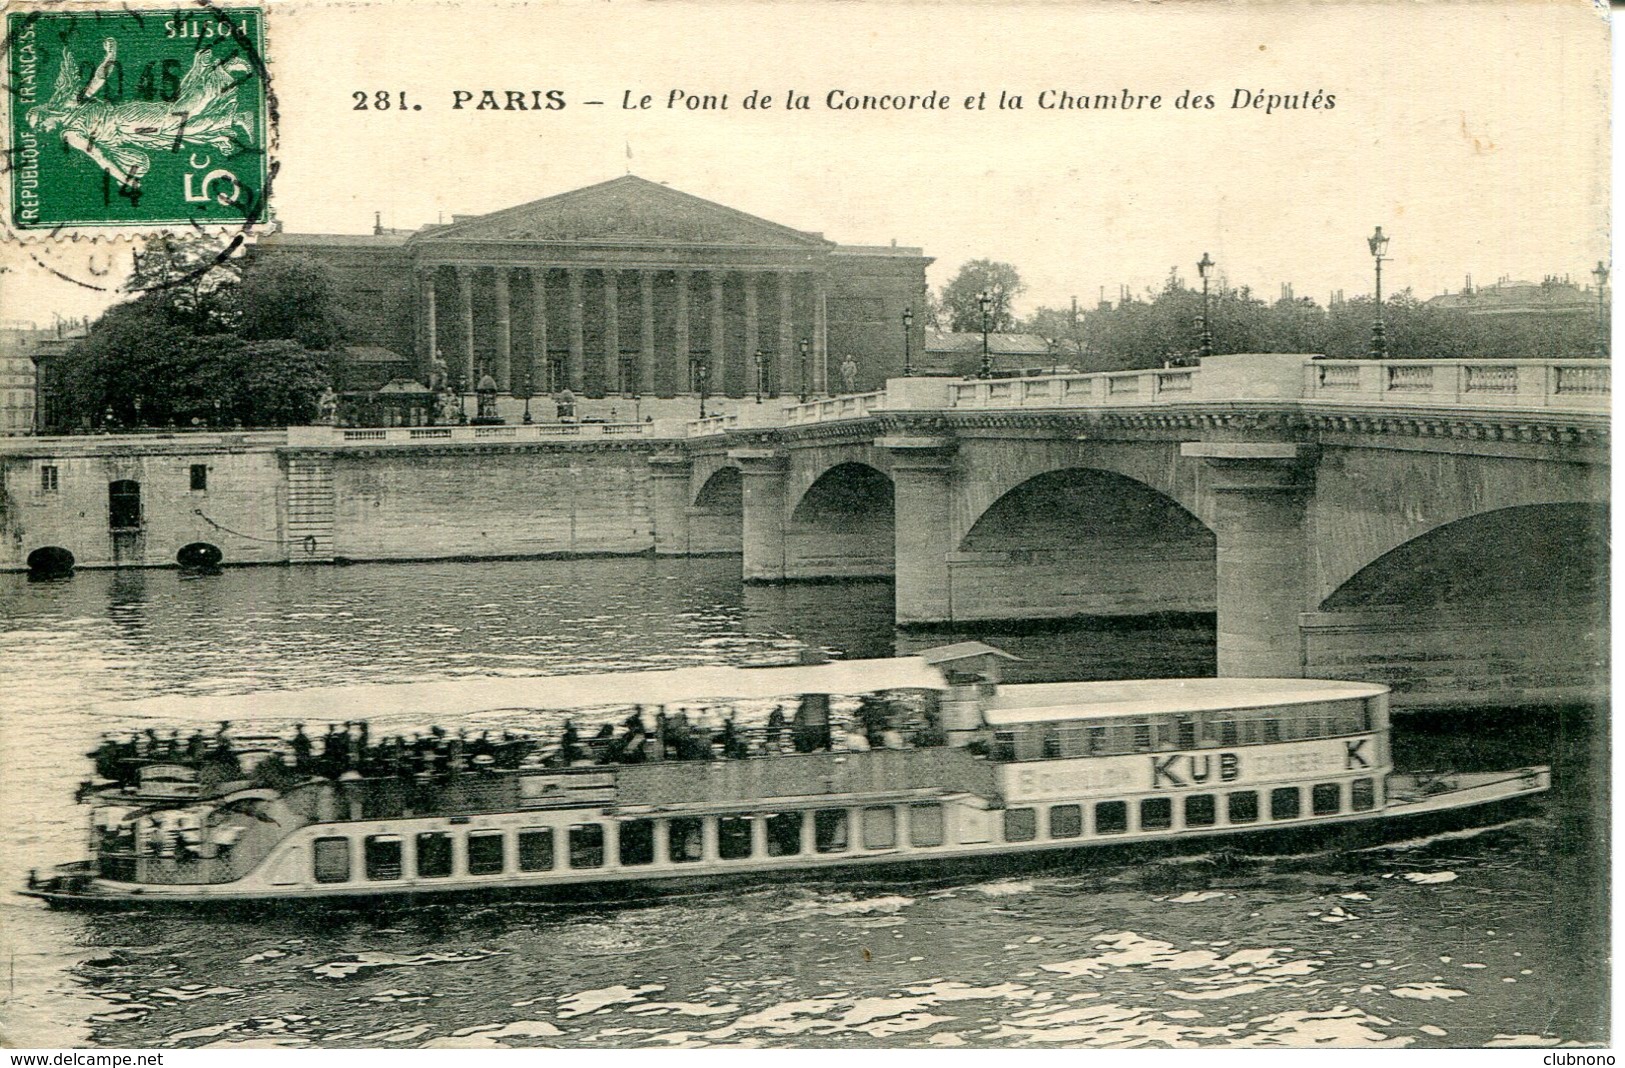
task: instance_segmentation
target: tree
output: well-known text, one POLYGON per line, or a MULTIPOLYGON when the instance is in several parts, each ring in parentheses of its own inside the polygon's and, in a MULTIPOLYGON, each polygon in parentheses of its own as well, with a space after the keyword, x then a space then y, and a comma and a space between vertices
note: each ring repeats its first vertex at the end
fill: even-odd
POLYGON ((230 247, 203 235, 173 235, 165 233, 149 236, 134 257, 133 272, 124 287, 127 292, 154 300, 168 316, 199 334, 232 327, 236 324, 235 291, 241 276, 240 264, 229 256, 230 247))
POLYGON ((207 239, 156 237, 146 242, 127 288, 135 298, 109 309, 91 328, 87 336, 44 367, 45 386, 54 399, 53 416, 59 430, 102 425, 109 411, 116 425, 282 425, 310 420, 319 394, 331 383, 334 355, 325 351, 344 338, 344 324, 330 277, 320 265, 295 257, 251 261, 245 266, 222 258, 207 239))
POLYGON ((1026 288, 1014 266, 985 259, 967 261, 941 292, 941 303, 945 309, 949 330, 957 332, 980 332, 984 324, 978 296, 984 291, 992 298, 987 323, 992 332, 1010 332, 1017 326, 1012 304, 1026 288))
POLYGON ((331 274, 325 266, 304 256, 280 255, 253 260, 243 272, 238 288, 237 303, 241 317, 238 333, 248 340, 291 340, 307 349, 329 350, 347 338, 346 324, 331 274))

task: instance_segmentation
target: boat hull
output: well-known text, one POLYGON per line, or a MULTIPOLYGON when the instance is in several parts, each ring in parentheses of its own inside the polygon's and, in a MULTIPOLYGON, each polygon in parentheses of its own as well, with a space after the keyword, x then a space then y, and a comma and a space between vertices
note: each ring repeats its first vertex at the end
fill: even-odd
POLYGON ((587 881, 440 888, 421 884, 374 893, 323 893, 304 890, 273 895, 152 895, 109 888, 86 874, 87 865, 68 865, 57 877, 22 892, 55 908, 90 910, 164 909, 262 918, 268 909, 407 910, 425 905, 513 900, 581 907, 641 903, 676 894, 700 894, 752 885, 794 882, 839 882, 846 886, 959 882, 1045 871, 1074 871, 1126 867, 1161 858, 1199 856, 1219 851, 1234 856, 1344 852, 1422 836, 1489 825, 1536 809, 1550 781, 1542 768, 1537 785, 1524 778, 1519 786, 1498 790, 1466 790, 1401 805, 1365 817, 1315 821, 1117 841, 1094 839, 947 855, 863 856, 844 862, 733 871, 614 873, 587 881))

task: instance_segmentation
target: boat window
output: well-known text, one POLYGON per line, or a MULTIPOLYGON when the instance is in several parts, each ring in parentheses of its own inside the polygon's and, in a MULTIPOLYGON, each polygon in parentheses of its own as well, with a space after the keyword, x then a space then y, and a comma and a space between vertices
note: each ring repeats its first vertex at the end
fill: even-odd
POLYGON ((1351 781, 1351 806, 1354 811, 1368 811, 1375 807, 1375 789, 1374 778, 1361 778, 1351 781))
POLYGON ((1140 803, 1140 830, 1165 830, 1172 827, 1173 817, 1172 799, 1166 797, 1144 798, 1140 803))
POLYGON ((1044 730, 1042 744, 1042 757, 1048 759, 1054 759, 1062 756, 1061 738, 1059 729, 1053 725, 1047 725, 1044 730))
POLYGON ((1269 743, 1281 741, 1280 721, 1276 718, 1271 717, 1261 720, 1263 742, 1269 743))
POLYGON ((1103 726, 1092 726, 1087 728, 1087 751, 1089 755, 1097 755, 1105 750, 1107 729, 1103 726))
POLYGON ((1149 751, 1152 747, 1151 727, 1148 723, 1140 722, 1132 725, 1133 748, 1137 751, 1149 751))
POLYGON ((1300 814, 1300 793, 1297 787, 1284 787, 1271 790, 1270 801, 1271 819, 1282 820, 1297 818, 1300 814))
POLYGON ((1258 796, 1256 791, 1242 791, 1227 794, 1227 812, 1228 822, 1234 824, 1255 822, 1259 816, 1258 796))
POLYGON ((416 835, 417 873, 419 877, 434 878, 450 876, 452 871, 452 837, 446 832, 423 832, 416 835))
POLYGON ((526 872, 551 870, 554 866, 554 832, 550 829, 527 829, 519 832, 517 839, 517 848, 519 869, 526 872))
POLYGON ((1016 733, 1012 730, 995 730, 990 755, 991 759, 1001 761, 1011 761, 1015 760, 1016 733))
POLYGON ((623 821, 619 826, 618 847, 620 865, 641 865, 653 863, 654 857, 654 821, 649 819, 623 821))
POLYGON ((369 836, 364 842, 364 865, 367 880, 394 880, 402 877, 402 839, 397 835, 369 836))
POLYGON ((869 849, 890 849, 896 845, 896 818, 895 809, 890 806, 874 806, 863 809, 863 828, 864 848, 869 849))
POLYGON ((799 854, 801 850, 801 833, 805 815, 799 812, 769 814, 764 821, 768 856, 786 856, 799 854))
POLYGON ((1127 831, 1127 803, 1123 801, 1098 802, 1094 809, 1095 830, 1097 834, 1108 834, 1121 833, 1127 831))
POLYGON ((1311 806, 1313 815, 1325 815, 1336 814, 1341 808, 1341 788, 1339 783, 1324 783, 1313 785, 1311 796, 1311 806))
POLYGON ((1211 794, 1186 795, 1183 806, 1185 827, 1202 827, 1213 826, 1216 821, 1215 797, 1211 794))
POLYGON ((670 820, 668 824, 668 859, 674 863, 695 862, 703 859, 703 817, 678 817, 670 820))
POLYGON ((1059 730, 1061 749, 1061 755, 1068 757, 1076 757, 1085 755, 1084 742, 1084 729, 1077 726, 1065 726, 1059 730))
POLYGON ((1182 749, 1191 749, 1196 747, 1197 743, 1196 722, 1188 717, 1180 717, 1177 722, 1177 743, 1176 748, 1182 749))
POLYGON ((721 859, 744 859, 750 857, 752 850, 752 830, 753 818, 746 816, 726 816, 717 818, 718 840, 718 854, 721 859))
POLYGON ((909 832, 911 845, 922 847, 942 846, 944 839, 944 823, 943 810, 940 803, 920 803, 909 806, 909 832))
POLYGON ((1050 807, 1048 815, 1048 829, 1050 838, 1075 838, 1082 835, 1082 814, 1080 805, 1057 805, 1050 807))
POLYGON ((598 824, 579 824, 570 826, 568 834, 569 866, 573 868, 594 868, 604 865, 604 827, 598 824))
POLYGON ((314 843, 314 874, 317 882, 326 883, 346 882, 350 877, 350 841, 343 837, 317 838, 314 843))
POLYGON ((1037 832, 1036 810, 1031 808, 1005 809, 1003 820, 1004 826, 1004 840, 1008 842, 1021 842, 1035 840, 1037 832))
POLYGON ((1221 746, 1234 746, 1238 744, 1237 720, 1227 717, 1218 721, 1218 741, 1221 746))
POLYGON ((500 874, 505 868, 505 836, 501 831, 493 832, 470 833, 465 840, 467 872, 471 875, 481 875, 500 874))
POLYGON ((814 823, 815 848, 818 853, 834 853, 846 851, 849 847, 848 810, 844 809, 828 809, 815 811, 813 815, 814 823))

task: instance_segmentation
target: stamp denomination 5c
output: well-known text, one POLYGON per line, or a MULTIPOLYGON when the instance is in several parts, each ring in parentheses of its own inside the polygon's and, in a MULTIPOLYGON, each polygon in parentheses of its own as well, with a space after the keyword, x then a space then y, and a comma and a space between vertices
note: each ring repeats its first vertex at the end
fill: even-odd
POLYGON ((241 227, 263 222, 268 216, 269 155, 268 104, 262 13, 258 8, 200 6, 188 8, 52 9, 11 12, 6 18, 8 222, 15 231, 60 231, 82 228, 241 227))

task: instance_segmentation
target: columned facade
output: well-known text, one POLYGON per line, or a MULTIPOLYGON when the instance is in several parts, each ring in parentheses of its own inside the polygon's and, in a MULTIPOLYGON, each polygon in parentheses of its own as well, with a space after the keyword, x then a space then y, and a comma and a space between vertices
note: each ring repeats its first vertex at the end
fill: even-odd
MULTIPOLYGON (((438 353, 453 387, 468 391, 487 373, 503 392, 532 395, 569 390, 589 396, 671 396, 695 392, 702 369, 709 394, 742 398, 762 392, 777 396, 827 393, 832 371, 850 353, 862 369, 857 388, 876 389, 902 365, 901 311, 920 304, 927 258, 917 248, 843 245, 630 175, 508 209, 409 231, 381 231, 368 235, 273 235, 257 247, 256 255, 295 253, 316 257, 333 269, 337 285, 354 295, 354 341, 416 356, 416 378, 427 382, 438 353)), ((923 350, 923 316, 919 316, 913 344, 923 350)))
POLYGON ((571 390, 593 396, 614 394, 667 396, 695 391, 694 374, 699 361, 707 367, 709 393, 737 397, 754 395, 757 387, 756 353, 763 354, 762 384, 766 395, 793 395, 801 389, 799 342, 809 339, 808 387, 814 395, 826 389, 830 359, 826 350, 821 280, 814 272, 783 269, 767 272, 696 268, 553 267, 519 263, 470 264, 427 265, 420 270, 419 356, 426 370, 437 350, 446 358, 454 380, 466 390, 489 372, 502 392, 571 390), (447 302, 456 309, 455 319, 438 311, 447 302))

